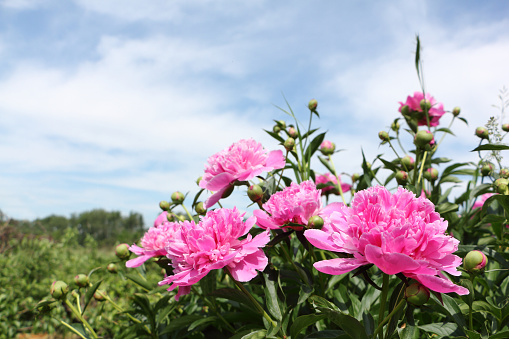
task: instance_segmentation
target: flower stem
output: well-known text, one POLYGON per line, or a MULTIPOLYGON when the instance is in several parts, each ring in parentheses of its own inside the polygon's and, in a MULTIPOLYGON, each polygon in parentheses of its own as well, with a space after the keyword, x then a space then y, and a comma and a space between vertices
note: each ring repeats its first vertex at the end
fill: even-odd
POLYGON ((253 304, 263 316, 274 328, 277 327, 277 323, 272 320, 271 318, 263 308, 251 294, 243 285, 242 283, 234 279, 230 272, 226 269, 225 271, 239 288, 250 300, 253 304))
POLYGON ((192 216, 188 210, 185 206, 186 205, 182 204, 181 205, 184 209, 188 216, 190 220, 191 221, 193 221, 194 220, 192 216))
POLYGON ((334 163, 332 159, 331 155, 328 156, 329 159, 328 159, 331 165, 334 172, 335 173, 333 173, 336 178, 337 183, 336 184, 338 190, 343 201, 344 205, 347 205, 343 192, 341 187, 340 180, 337 174, 334 163))
POLYGON ((89 331, 93 338, 98 339, 98 336, 88 322, 82 317, 81 312, 78 311, 71 303, 68 299, 64 299, 66 304, 71 310, 78 319, 86 328, 89 331))
POLYGON ((419 173, 418 183, 420 183, 420 182, 422 178, 424 167, 427 155, 427 151, 425 151, 423 157, 422 161, 421 162, 421 167, 419 173))
POLYGON ((406 302, 405 299, 401 299, 399 303, 397 305, 388 316, 384 318, 384 319, 378 326, 373 336, 373 338, 376 338, 377 334, 380 333, 380 338, 383 338, 383 326, 388 322, 389 322, 393 315, 397 312, 404 306, 406 302))
POLYGON ((378 332, 380 332, 380 339, 383 339, 383 325, 381 321, 382 320, 385 313, 385 309, 387 298, 389 287, 389 275, 385 273, 383 273, 383 278, 382 291, 380 299, 379 320, 379 325, 373 337, 375 339, 378 332))
POLYGON ((76 334, 80 337, 84 339, 88 339, 85 336, 74 328, 68 324, 61 320, 59 320, 61 324, 69 328, 72 332, 76 334))

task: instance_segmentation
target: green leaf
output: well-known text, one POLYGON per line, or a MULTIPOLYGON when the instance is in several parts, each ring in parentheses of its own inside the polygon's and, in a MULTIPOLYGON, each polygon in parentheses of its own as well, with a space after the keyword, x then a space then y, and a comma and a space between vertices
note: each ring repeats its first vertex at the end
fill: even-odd
POLYGON ((300 304, 306 301, 309 297, 314 291, 314 288, 311 286, 304 284, 302 284, 299 293, 299 298, 297 304, 300 304))
POLYGON ((126 278, 132 281, 147 291, 147 292, 153 289, 155 287, 153 286, 145 280, 139 276, 134 274, 126 274, 126 278))
POLYGON ((475 331, 467 330, 465 330, 465 331, 467 335, 468 339, 481 339, 481 334, 475 331))
POLYGON ((84 313, 87 307, 92 299, 94 294, 101 284, 103 280, 103 279, 100 280, 95 283, 95 284, 88 288, 88 289, 85 295, 85 300, 82 313, 84 313))
POLYGON ((185 316, 180 316, 177 318, 171 320, 169 325, 161 332, 159 334, 160 337, 164 334, 172 332, 186 327, 193 323, 193 322, 198 320, 202 318, 201 316, 197 315, 183 315, 185 316))
POLYGON ((426 332, 429 332, 437 334, 440 336, 446 337, 454 335, 457 336, 457 335, 461 335, 461 331, 457 324, 451 323, 447 323, 441 322, 443 323, 435 323, 423 325, 417 327, 426 332))
POLYGON ((250 299, 242 292, 236 289, 230 288, 222 288, 214 291, 209 294, 212 296, 228 299, 228 300, 232 300, 250 307, 257 312, 259 312, 254 308, 253 307, 253 305, 250 299))
POLYGON ((282 319, 281 308, 280 310, 275 280, 271 279, 268 274, 263 274, 265 281, 265 288, 264 288, 267 307, 269 312, 279 321, 283 320, 282 319))
POLYGON ((307 148, 304 152, 304 163, 309 163, 312 155, 317 151, 324 139, 326 133, 322 133, 315 137, 307 148))
POLYGON ((215 316, 212 316, 204 318, 194 321, 188 328, 189 333, 190 332, 197 328, 197 327, 205 324, 205 325, 216 322, 218 319, 219 318, 215 316))
POLYGON ((275 139, 282 143, 286 142, 285 141, 281 136, 278 136, 280 135, 271 131, 265 130, 263 130, 275 139))
POLYGON ((216 278, 217 274, 217 270, 211 270, 205 277, 200 280, 200 286, 204 295, 208 295, 215 290, 216 290, 216 283, 217 279, 216 278))
POLYGON ((350 339, 350 335, 349 337, 344 331, 338 330, 324 330, 316 332, 310 334, 303 338, 306 339, 350 339))
POLYGON ((440 179, 439 183, 444 183, 448 182, 457 183, 461 183, 464 181, 452 175, 448 175, 446 176, 442 176, 440 179))
POLYGON ((385 168, 392 170, 394 172, 400 171, 396 164, 393 163, 385 160, 381 158, 380 159, 383 163, 385 166, 385 168))
POLYGON ((509 330, 503 330, 505 331, 498 332, 495 334, 489 336, 489 339, 502 339, 509 338, 509 330))
POLYGON ((308 315, 304 315, 297 318, 293 323, 290 329, 290 333, 292 338, 297 338, 297 335, 305 329, 311 325, 315 324, 319 321, 328 317, 324 314, 310 314, 308 315))
POLYGON ((445 202, 441 204, 436 206, 435 210, 440 214, 444 214, 450 212, 454 212, 459 210, 459 206, 456 204, 451 203, 447 202, 445 202))
MULTIPOLYGON (((442 163, 446 163, 452 161, 452 159, 443 157, 439 157, 437 158, 433 158, 431 161, 431 163, 438 164, 442 163)), ((459 164, 460 166, 463 164, 459 164)))
POLYGON ((496 151, 505 150, 509 150, 509 146, 508 145, 494 144, 483 144, 485 145, 481 145, 472 150, 471 152, 480 151, 492 150, 496 151))
POLYGON ((241 339, 261 339, 266 338, 266 333, 268 332, 264 329, 260 329, 262 330, 255 331, 242 337, 241 339))
POLYGON ((400 339, 418 339, 419 337, 419 331, 417 327, 412 325, 406 324, 406 326, 405 327, 401 329, 400 327, 398 330, 398 334, 400 339))
POLYGON ((319 159, 322 164, 328 169, 330 173, 335 174, 333 169, 326 158, 318 156, 319 159))
POLYGON ((454 136, 455 134, 448 128, 440 128, 435 131, 437 132, 442 132, 450 134, 454 136))

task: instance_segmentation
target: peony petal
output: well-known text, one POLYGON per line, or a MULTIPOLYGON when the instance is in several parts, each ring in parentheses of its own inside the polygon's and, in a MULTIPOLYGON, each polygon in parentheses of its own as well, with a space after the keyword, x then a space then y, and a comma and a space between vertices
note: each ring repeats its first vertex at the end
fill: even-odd
POLYGON ((252 212, 254 213, 253 214, 256 218, 256 224, 260 227, 266 229, 279 229, 282 227, 280 227, 275 223, 272 220, 268 215, 267 213, 261 210, 256 210, 252 212))
POLYGON ((351 258, 337 258, 333 259, 315 262, 313 266, 319 271, 327 274, 334 275, 338 275, 342 274, 347 273, 355 269, 369 263, 363 259, 351 258))
POLYGON ((226 187, 232 182, 236 180, 236 177, 226 171, 215 176, 207 183, 206 188, 211 191, 217 191, 221 190, 226 187))
POLYGON ((215 193, 207 199, 204 203, 204 208, 208 209, 209 208, 216 204, 221 198, 225 191, 226 191, 227 187, 225 187, 225 188, 215 193))
POLYGON ((426 275, 417 275, 410 277, 419 281, 425 286, 431 290, 441 293, 449 293, 454 292, 460 295, 465 295, 469 294, 469 289, 457 285, 447 279, 436 276, 426 275))
POLYGON ((407 255, 400 253, 384 253, 380 247, 374 245, 368 244, 365 248, 365 256, 367 260, 375 265, 385 273, 388 274, 395 274, 409 270, 414 270, 418 269, 421 265, 407 255))
POLYGON ((238 263, 236 263, 234 267, 229 266, 228 268, 233 277, 236 281, 245 282, 249 281, 257 276, 257 271, 263 271, 268 263, 268 259, 262 250, 258 250, 258 251, 247 256, 243 260, 238 263))
POLYGON ((285 158, 282 151, 280 150, 275 150, 268 153, 267 158, 265 162, 265 166, 266 168, 270 168, 270 170, 275 169, 279 169, 284 167, 286 163, 285 158))
POLYGON ((132 268, 141 266, 142 264, 151 258, 152 258, 152 255, 143 255, 138 257, 127 261, 126 263, 126 267, 132 268))
POLYGON ((316 229, 312 229, 304 231, 304 235, 309 242, 314 246, 320 249, 332 251, 337 252, 342 252, 342 248, 341 248, 335 244, 330 234, 326 232, 316 229))

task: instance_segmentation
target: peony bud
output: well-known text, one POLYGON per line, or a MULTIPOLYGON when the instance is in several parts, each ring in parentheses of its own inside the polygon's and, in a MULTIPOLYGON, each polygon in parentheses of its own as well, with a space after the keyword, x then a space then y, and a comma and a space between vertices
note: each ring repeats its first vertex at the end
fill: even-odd
POLYGON ((286 129, 286 122, 282 120, 278 120, 280 121, 277 121, 278 126, 282 129, 286 129))
POLYGON ((204 206, 203 202, 198 202, 195 206, 195 210, 198 215, 205 215, 207 211, 207 210, 204 206))
POLYGON ((75 276, 74 281, 78 287, 88 287, 89 285, 89 278, 87 275, 83 274, 79 274, 75 276))
POLYGON ((317 103, 318 104, 316 99, 313 99, 309 101, 308 106, 309 110, 312 112, 316 112, 317 107, 317 103))
POLYGON ((420 106, 423 111, 429 111, 431 108, 431 102, 427 99, 422 99, 420 102, 420 106))
POLYGON ((99 289, 97 289, 94 294, 93 296, 96 301, 102 302, 106 300, 107 295, 106 291, 99 289))
POLYGON ((504 125, 503 123, 501 127, 503 131, 508 132, 509 132, 509 123, 505 123, 504 125))
POLYGON ((273 132, 277 134, 279 134, 279 133, 281 130, 280 126, 276 124, 276 125, 273 126, 273 132))
POLYGON ((489 139, 489 133, 487 129, 483 127, 477 127, 475 131, 475 135, 482 139, 489 139))
POLYGON ((295 141, 294 139, 290 137, 284 142, 284 146, 287 151, 289 152, 293 150, 295 145, 295 141))
POLYGON ((319 216, 315 215, 316 216, 312 216, 308 221, 308 225, 307 223, 308 228, 313 229, 320 229, 322 228, 324 224, 324 220, 319 216))
POLYGON ((118 269, 116 264, 114 263, 110 263, 109 265, 108 263, 107 269, 110 273, 114 274, 118 273, 118 269))
POLYGON ((509 180, 505 178, 500 178, 496 180, 495 180, 494 184, 493 184, 497 193, 504 195, 509 195, 509 180))
POLYGON ((167 212, 166 217, 169 222, 174 222, 176 217, 177 216, 173 213, 168 213, 167 212))
POLYGON ((199 185, 202 179, 202 177, 201 175, 198 179, 197 177, 196 183, 199 187, 199 185))
POLYGON ((171 198, 173 203, 176 204, 182 204, 185 198, 184 196, 181 192, 177 191, 173 193, 172 192, 171 198))
POLYGON ((405 105, 401 107, 400 112, 404 115, 408 115, 410 113, 410 109, 408 105, 405 105))
POLYGON ((482 176, 488 176, 492 174, 494 168, 492 163, 486 162, 481 166, 481 170, 480 171, 482 176))
POLYGON ((288 130, 288 135, 291 137, 295 139, 298 137, 298 133, 296 129, 292 126, 290 126, 288 130))
POLYGON ((251 185, 248 189, 248 193, 247 191, 248 196, 251 201, 256 202, 260 201, 263 197, 263 191, 260 185, 251 185))
POLYGON ((434 140, 433 134, 430 131, 426 130, 419 130, 415 135, 414 139, 414 143, 417 147, 424 148, 431 145, 431 144, 434 140))
POLYGON ((409 303, 415 306, 421 306, 426 303, 429 299, 430 297, 430 293, 428 289, 423 285, 417 282, 415 282, 406 287, 405 292, 405 297, 409 303))
POLYGON ((383 141, 381 142, 386 142, 390 140, 389 137, 388 133, 385 131, 380 131, 378 134, 379 138, 383 141))
POLYGON ((352 181, 353 183, 359 180, 360 176, 360 174, 358 173, 354 173, 352 176, 352 181))
POLYGON ((61 281, 54 281, 51 287, 50 292, 53 298, 58 299, 64 299, 69 291, 68 286, 65 282, 61 281))
POLYGON ((397 133, 399 131, 400 127, 400 125, 398 121, 394 121, 391 125, 391 129, 395 132, 397 133))
POLYGON ((507 168, 501 168, 499 172, 499 176, 502 178, 509 178, 509 169, 507 168))
POLYGON ((159 206, 163 211, 168 211, 170 207, 170 205, 168 201, 160 201, 159 206))
POLYGON ((330 141, 326 140, 325 142, 324 140, 320 146, 320 150, 323 155, 331 155, 334 153, 335 149, 335 144, 330 141))
POLYGON ((486 255, 482 252, 478 250, 475 250, 468 252, 464 259, 464 261, 463 266, 466 271, 471 274, 478 274, 483 272, 487 263, 487 259, 486 255))
POLYGON ((415 161, 414 160, 411 156, 407 155, 401 159, 401 164, 402 164, 404 169, 409 170, 413 169, 415 161))
POLYGON ((423 175, 427 180, 431 181, 435 181, 438 177, 439 173, 437 169, 433 168, 429 168, 425 171, 423 175))
POLYGON ((124 243, 116 246, 115 251, 115 253, 118 258, 122 260, 127 260, 130 256, 131 252, 129 250, 129 245, 125 243, 124 243))
POLYGON ((404 186, 407 184, 408 180, 408 176, 407 172, 403 171, 398 171, 395 176, 396 180, 399 186, 400 185, 404 186))
POLYGON ((455 107, 452 111, 452 113, 455 117, 459 115, 460 113, 460 109, 459 107, 455 107))

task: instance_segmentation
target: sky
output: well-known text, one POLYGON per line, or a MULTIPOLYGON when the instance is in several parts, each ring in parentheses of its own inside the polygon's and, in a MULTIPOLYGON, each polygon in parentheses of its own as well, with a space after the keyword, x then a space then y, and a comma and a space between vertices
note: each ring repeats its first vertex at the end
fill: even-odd
MULTIPOLYGON (((458 105, 469 124, 456 121, 452 128, 456 136, 447 136, 439 151, 457 161, 477 161, 476 154, 470 152, 480 141, 473 135, 475 127, 485 125, 491 116, 499 116, 500 91, 509 84, 509 2, 495 1, 304 1, 146 0, 0 0, 0 210, 10 218, 31 220, 54 214, 66 216, 96 208, 119 211, 126 215, 131 211, 142 213, 148 227, 159 212, 158 201, 168 200, 173 191, 188 193, 188 207, 198 190, 195 180, 201 176, 208 157, 241 139, 252 138, 262 143, 267 150, 283 149, 262 130, 271 129, 275 120, 291 121, 277 106, 286 107, 286 99, 301 121, 308 120, 307 102, 316 98, 321 119, 313 121, 342 152, 333 155, 338 171, 350 174, 361 171, 362 149, 370 161, 383 152, 387 160, 395 157, 387 146, 380 146, 379 131, 388 129, 392 121, 399 117, 399 102, 420 89, 414 63, 417 33, 421 39, 425 87, 449 111, 458 105)), ((248 203, 245 192, 239 191, 225 201, 224 206, 244 208, 248 203)), ((440 121, 446 127, 452 116, 448 114, 440 121)), ((316 161, 316 171, 326 172, 325 168, 316 161)))

